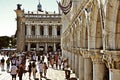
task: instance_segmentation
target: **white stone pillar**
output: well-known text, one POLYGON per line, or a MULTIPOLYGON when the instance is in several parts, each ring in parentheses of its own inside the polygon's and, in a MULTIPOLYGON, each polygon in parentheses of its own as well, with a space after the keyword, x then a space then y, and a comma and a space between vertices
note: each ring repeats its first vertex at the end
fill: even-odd
POLYGON ((35 28, 35 35, 40 35, 40 29, 39 25, 36 25, 35 28))
POLYGON ((62 26, 60 26, 60 36, 62 33, 62 26))
POLYGON ((71 68, 73 71, 73 53, 71 51, 71 64, 72 62, 71 68))
POLYGON ((75 54, 75 74, 77 74, 77 54, 75 54))
POLYGON ((27 31, 27 35, 31 35, 31 25, 29 23, 26 28, 28 29, 26 29, 27 31))
POLYGON ((102 61, 102 59, 93 59, 93 80, 105 80, 105 65, 102 61), (98 75, 99 75, 99 76, 98 77, 98 75))
POLYGON ((62 50, 62 57, 65 58, 65 50, 62 50))
POLYGON ((48 30, 48 26, 46 24, 44 27, 44 36, 48 36, 48 32, 49 34, 48 30))
POLYGON ((70 67, 72 70, 72 54, 73 53, 69 52, 70 56, 70 67))
POLYGON ((39 43, 36 43, 36 51, 39 51, 39 43))
POLYGON ((53 25, 52 28, 52 35, 55 36, 57 35, 57 26, 53 25))
POLYGON ((68 54, 68 55, 70 67, 71 67, 71 55, 69 51, 68 54))
POLYGON ((28 43, 27 50, 28 51, 30 51, 31 45, 32 44, 28 43))
POLYGON ((84 60, 82 56, 80 54, 79 56, 79 80, 84 80, 84 60))
POLYGON ((112 80, 120 80, 120 69, 109 69, 109 79, 112 80))
MULTIPOLYGON (((92 78, 93 74, 92 73, 93 71, 92 72, 93 65, 92 67, 92 62, 91 58, 87 57, 87 56, 84 56, 84 80, 93 80, 93 76, 92 78)), ((89 53, 85 54, 87 55, 89 53)))
POLYGON ((73 74, 75 71, 75 55, 76 54, 72 53, 72 68, 73 74))
POLYGON ((75 73, 78 78, 79 71, 78 73, 79 68, 78 70, 79 62, 79 58, 78 60, 79 57, 77 53, 75 55, 75 73))
POLYGON ((26 34, 28 37, 29 33, 29 27, 30 26, 26 25, 26 34))
POLYGON ((55 42, 53 46, 54 48, 54 52, 56 52, 56 46, 55 42))
POLYGON ((45 51, 47 54, 48 48, 47 43, 45 43, 45 51))

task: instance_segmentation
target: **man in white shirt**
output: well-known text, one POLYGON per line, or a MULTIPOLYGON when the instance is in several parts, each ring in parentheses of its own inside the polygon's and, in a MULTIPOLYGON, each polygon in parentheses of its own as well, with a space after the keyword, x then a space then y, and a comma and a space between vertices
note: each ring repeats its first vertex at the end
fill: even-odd
POLYGON ((14 63, 11 67, 11 72, 12 80, 15 80, 12 78, 16 78, 14 79, 16 80, 17 70, 18 70, 15 64, 14 63))

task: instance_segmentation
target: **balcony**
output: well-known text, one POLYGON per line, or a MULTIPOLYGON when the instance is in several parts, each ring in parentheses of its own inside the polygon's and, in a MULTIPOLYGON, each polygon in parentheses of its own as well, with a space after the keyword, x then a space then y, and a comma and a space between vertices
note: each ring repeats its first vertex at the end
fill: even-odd
POLYGON ((60 42, 60 36, 46 36, 34 35, 26 35, 25 38, 25 42, 60 42))

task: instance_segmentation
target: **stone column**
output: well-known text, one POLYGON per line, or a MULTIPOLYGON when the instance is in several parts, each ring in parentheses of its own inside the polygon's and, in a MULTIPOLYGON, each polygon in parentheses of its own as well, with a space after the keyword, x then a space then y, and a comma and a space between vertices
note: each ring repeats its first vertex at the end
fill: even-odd
POLYGON ((16 17, 17 22, 16 26, 17 24, 17 51, 21 52, 25 50, 25 24, 26 18, 23 16, 24 12, 20 7, 15 10, 17 18, 16 17))
POLYGON ((62 56, 64 59, 65 55, 65 50, 62 50, 62 56))
POLYGON ((75 57, 75 73, 78 78, 78 65, 79 67, 78 58, 78 54, 76 52, 75 57))
POLYGON ((36 43, 36 51, 39 51, 39 43, 36 43))
POLYGON ((102 60, 102 54, 98 51, 99 52, 94 51, 90 54, 93 54, 93 56, 91 56, 93 63, 93 80, 106 80, 105 77, 105 73, 106 75, 105 70, 105 65, 103 61, 102 60), (98 75, 99 75, 99 76, 98 77, 98 75))
POLYGON ((52 26, 52 36, 56 36, 57 34, 57 26, 53 25, 55 26, 52 26))
POLYGON ((36 25, 35 28, 35 35, 40 35, 40 29, 39 25, 36 25))
POLYGON ((71 67, 71 62, 72 64, 71 59, 71 54, 72 53, 68 52, 69 63, 70 65, 69 66, 71 67))
POLYGON ((30 51, 31 45, 32 44, 28 43, 27 50, 28 51, 30 51))
POLYGON ((84 59, 84 80, 93 80, 93 72, 92 74, 93 70, 92 61, 90 57, 90 53, 89 55, 88 51, 84 51, 83 53, 84 59))
POLYGON ((45 51, 47 54, 48 48, 47 43, 45 43, 45 51))
POLYGON ((120 69, 109 69, 109 79, 112 80, 120 80, 120 69))
POLYGON ((79 80, 84 80, 84 60, 82 56, 81 55, 80 53, 79 58, 79 80))
POLYGON ((56 52, 56 45, 55 42, 53 48, 54 46, 54 52, 56 52))
POLYGON ((28 37, 29 33, 29 25, 30 24, 26 25, 26 34, 28 37))
POLYGON ((107 61, 107 65, 109 69, 109 80, 120 80, 120 51, 105 51, 105 53, 103 59, 106 63, 107 61))
POLYGON ((71 62, 70 66, 71 64, 71 70, 72 68, 72 64, 73 66, 72 59, 72 53, 70 52, 71 57, 70 60, 71 58, 70 64, 71 62))
POLYGON ((31 35, 31 25, 29 23, 27 26, 27 35, 31 35))
POLYGON ((77 70, 77 68, 76 70, 77 64, 77 56, 78 55, 74 54, 74 58, 75 68, 75 75, 77 70))
POLYGON ((75 72, 75 55, 76 54, 72 53, 72 70, 74 74, 75 72))
POLYGON ((44 27, 44 36, 48 36, 48 26, 46 24, 44 27))
POLYGON ((62 33, 62 26, 60 26, 60 36, 62 33))

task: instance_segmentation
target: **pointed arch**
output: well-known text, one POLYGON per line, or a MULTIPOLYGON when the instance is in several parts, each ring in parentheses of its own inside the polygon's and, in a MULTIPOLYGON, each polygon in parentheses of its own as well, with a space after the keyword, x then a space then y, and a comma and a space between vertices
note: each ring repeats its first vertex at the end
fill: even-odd
POLYGON ((88 49, 88 30, 86 26, 85 33, 85 48, 88 49))
MULTIPOLYGON (((81 48, 86 48, 86 21, 85 12, 83 12, 82 16, 81 14, 82 18, 81 31, 80 36, 81 34, 80 38, 80 42, 81 40, 80 44, 81 42, 81 48)), ((87 43, 88 43, 88 42, 87 41, 87 43)))
POLYGON ((118 4, 118 0, 113 1, 111 2, 112 1, 108 1, 106 8, 106 16, 105 25, 105 29, 104 27, 106 34, 106 49, 110 49, 111 50, 115 49, 115 31, 117 16, 118 4))
POLYGON ((120 40, 120 0, 119 3, 119 7, 117 13, 117 18, 115 30, 115 49, 120 50, 120 44, 119 46, 120 40))
POLYGON ((96 35, 95 40, 96 38, 95 43, 96 50, 97 49, 103 49, 103 45, 102 36, 102 28, 101 24, 100 11, 98 11, 97 18, 96 31, 96 35))

